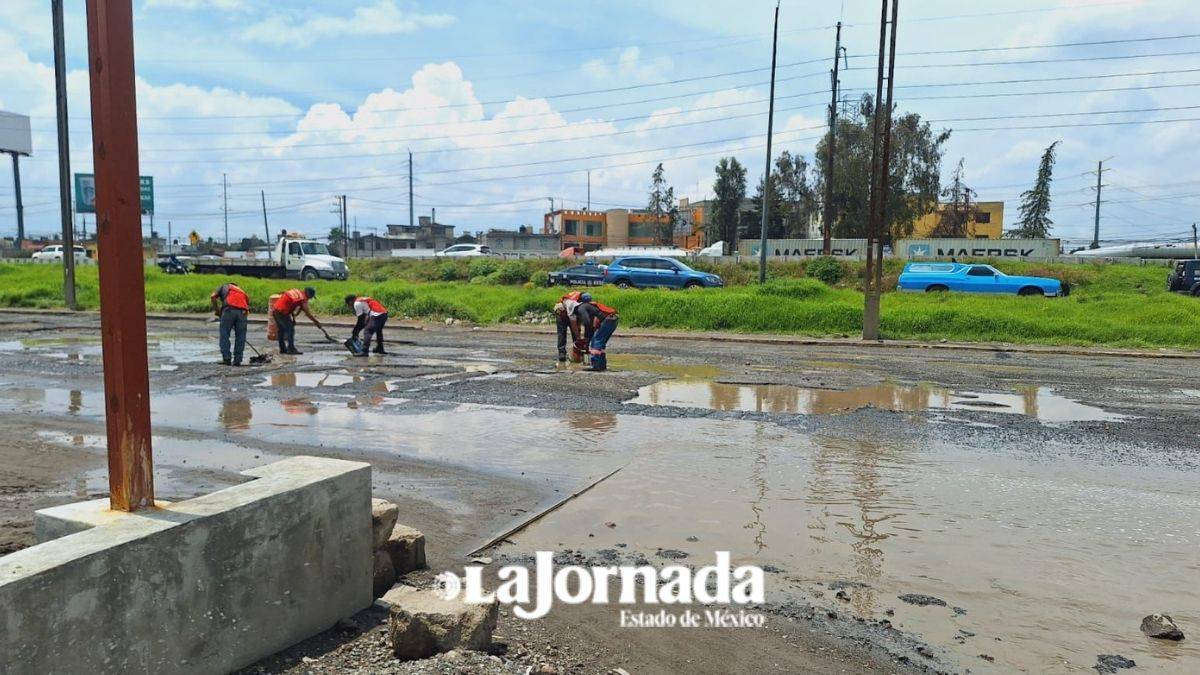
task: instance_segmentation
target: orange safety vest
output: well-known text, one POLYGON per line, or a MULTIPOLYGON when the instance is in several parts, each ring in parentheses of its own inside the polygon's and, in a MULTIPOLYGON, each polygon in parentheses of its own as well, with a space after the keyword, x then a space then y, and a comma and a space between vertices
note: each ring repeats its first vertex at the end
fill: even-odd
POLYGON ((595 301, 590 304, 592 304, 603 313, 608 317, 615 315, 617 312, 615 308, 612 308, 595 301))
POLYGON ((570 300, 576 302, 580 302, 580 300, 582 293, 581 291, 573 291, 566 294, 560 298, 559 302, 570 300))
POLYGON ((247 293, 235 284, 229 283, 227 286, 227 293, 224 302, 227 306, 246 311, 249 311, 249 301, 247 293))
POLYGON ((368 296, 364 296, 356 298, 356 302, 366 302, 370 311, 377 314, 387 313, 387 309, 379 302, 368 296))
POLYGON ((297 306, 301 305, 307 301, 307 295, 303 290, 297 289, 290 289, 281 294, 274 306, 275 310, 281 313, 290 314, 297 306))

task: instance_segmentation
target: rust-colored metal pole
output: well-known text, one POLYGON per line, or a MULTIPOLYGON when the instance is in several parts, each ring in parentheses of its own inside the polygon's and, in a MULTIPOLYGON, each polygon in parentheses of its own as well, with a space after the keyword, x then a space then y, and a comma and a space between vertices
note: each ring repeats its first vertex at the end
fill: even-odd
POLYGON ((147 352, 135 85, 132 0, 86 0, 87 16, 99 277, 111 509, 129 511, 154 506, 150 424, 149 383, 147 352))

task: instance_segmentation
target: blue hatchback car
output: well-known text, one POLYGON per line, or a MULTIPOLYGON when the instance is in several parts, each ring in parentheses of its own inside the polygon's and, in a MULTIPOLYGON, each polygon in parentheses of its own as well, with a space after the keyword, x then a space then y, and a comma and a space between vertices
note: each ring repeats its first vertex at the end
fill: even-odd
POLYGON ((629 256, 615 259, 606 269, 604 281, 622 288, 636 287, 640 288, 655 287, 678 288, 719 287, 724 285, 720 276, 695 270, 675 259, 658 256, 629 256))
POLYGON ((1054 297, 1069 295, 1069 285, 1052 278, 1007 275, 987 264, 937 263, 908 263, 899 278, 898 290, 916 292, 942 292, 949 291, 1027 295, 1054 297))

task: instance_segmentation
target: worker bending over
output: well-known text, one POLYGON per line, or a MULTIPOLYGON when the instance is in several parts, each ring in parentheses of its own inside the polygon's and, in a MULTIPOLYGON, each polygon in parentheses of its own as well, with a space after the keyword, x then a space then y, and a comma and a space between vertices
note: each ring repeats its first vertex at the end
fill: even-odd
POLYGON ((576 347, 576 351, 579 351, 581 338, 578 323, 572 320, 571 316, 579 302, 581 295, 580 291, 573 291, 561 297, 559 301, 554 307, 554 313, 556 318, 557 338, 558 362, 567 362, 567 334, 569 329, 572 336, 572 340, 576 347))
POLYGON ((606 347, 617 326, 618 313, 615 309, 594 301, 589 293, 582 293, 579 304, 575 307, 574 312, 577 322, 585 328, 585 333, 588 337, 589 345, 590 365, 587 370, 601 372, 606 370, 606 347))
POLYGON ((292 288, 280 295, 272 308, 272 313, 277 326, 277 337, 280 354, 298 355, 302 353, 295 348, 295 318, 300 312, 304 313, 315 326, 324 331, 322 324, 314 317, 310 310, 308 301, 316 295, 316 290, 310 286, 303 290, 292 288))
POLYGON ((247 293, 234 283, 227 283, 218 287, 210 296, 211 305, 215 315, 219 318, 219 347, 224 365, 242 366, 243 354, 246 341, 249 306, 249 299, 247 293), (236 336, 231 354, 230 337, 231 331, 236 336))
POLYGON ((363 333, 362 349, 356 356, 367 356, 370 350, 370 344, 374 335, 377 345, 374 351, 377 354, 386 354, 384 347, 384 341, 382 331, 388 319, 388 312, 385 306, 369 296, 356 296, 351 294, 344 297, 346 305, 351 308, 357 318, 356 324, 352 332, 352 340, 357 340, 359 333, 363 333))

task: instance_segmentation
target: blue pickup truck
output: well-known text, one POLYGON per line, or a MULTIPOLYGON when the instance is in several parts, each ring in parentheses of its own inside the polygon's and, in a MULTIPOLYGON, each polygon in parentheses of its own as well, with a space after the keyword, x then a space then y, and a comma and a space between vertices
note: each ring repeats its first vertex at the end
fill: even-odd
POLYGON ((987 264, 939 263, 908 263, 899 278, 898 290, 913 292, 944 292, 948 291, 1059 297, 1069 295, 1069 285, 1054 278, 1008 275, 987 264))

